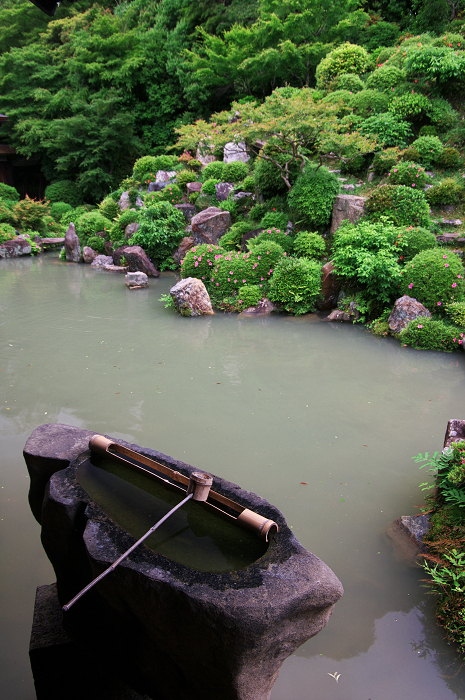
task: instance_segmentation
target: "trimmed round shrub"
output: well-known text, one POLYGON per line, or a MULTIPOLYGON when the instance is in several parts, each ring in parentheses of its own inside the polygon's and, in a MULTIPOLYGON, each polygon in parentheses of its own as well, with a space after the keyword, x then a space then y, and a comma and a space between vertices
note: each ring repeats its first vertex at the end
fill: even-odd
POLYGON ((326 244, 324 238, 316 232, 301 231, 296 237, 294 241, 294 252, 299 258, 320 259, 325 255, 326 249, 326 244))
POLYGON ((465 47, 465 39, 463 35, 458 33, 451 33, 445 33, 444 35, 433 40, 432 45, 435 46, 443 46, 452 48, 456 50, 463 50, 465 47))
POLYGON ((81 242, 86 244, 86 239, 102 231, 109 232, 112 227, 112 222, 97 211, 93 211, 82 214, 75 222, 76 232, 81 242))
POLYGON ((93 249, 95 251, 103 254, 105 251, 105 241, 102 237, 98 236, 90 236, 87 240, 86 245, 93 249))
POLYGON ((255 190, 255 181, 253 176, 251 175, 250 175, 243 179, 242 186, 241 186, 243 191, 253 193, 255 190))
POLYGON ((335 78, 332 83, 331 86, 333 90, 338 91, 340 90, 352 92, 353 93, 361 91, 365 86, 363 82, 357 74, 351 73, 342 73, 335 78))
POLYGON ((187 184, 192 182, 196 182, 198 178, 196 173, 192 170, 186 170, 179 171, 176 176, 177 184, 182 188, 186 188, 187 184))
POLYGON ((134 163, 133 172, 133 177, 141 182, 147 173, 151 173, 156 174, 157 170, 172 171, 174 170, 179 166, 178 157, 170 155, 161 155, 157 156, 144 156, 140 158, 134 163))
POLYGON ((260 221, 259 227, 265 229, 274 227, 282 230, 286 230, 288 221, 288 217, 285 213, 273 211, 267 211, 260 221))
POLYGON ((184 236, 185 222, 184 215, 168 201, 159 201, 141 210, 139 221, 140 227, 133 235, 129 241, 130 245, 140 245, 151 259, 154 265, 163 269, 170 266, 169 261, 184 236))
POLYGON ((190 159, 186 164, 188 168, 196 172, 200 171, 202 167, 202 163, 198 160, 194 158, 190 159))
POLYGON ((268 229, 263 230, 257 237, 250 239, 247 243, 249 250, 251 250, 265 241, 273 241, 279 244, 286 253, 290 253, 293 249, 294 239, 285 229, 277 229, 273 227, 268 229))
POLYGON ((15 228, 11 225, 7 223, 0 223, 0 243, 16 238, 17 236, 15 228))
POLYGON ((53 218, 60 221, 63 215, 68 212, 72 210, 72 208, 70 204, 63 202, 56 202, 51 205, 50 213, 53 218))
POLYGON ((221 161, 214 161, 207 164, 201 173, 201 178, 203 182, 211 178, 221 181, 223 178, 223 172, 225 165, 225 163, 221 161))
POLYGON ((422 251, 406 264, 402 274, 401 293, 415 298, 427 307, 431 312, 444 313, 446 305, 454 301, 462 301, 465 297, 464 272, 461 260, 454 254, 449 252, 445 253, 440 248, 422 251))
POLYGON ((411 122, 415 122, 428 117, 431 112, 431 104, 427 97, 423 95, 415 93, 407 93, 393 99, 389 107, 389 111, 398 116, 400 119, 411 122))
POLYGON ((448 169, 454 169, 458 167, 462 164, 462 160, 460 156, 459 152, 456 148, 452 147, 447 147, 443 149, 443 150, 438 160, 438 165, 443 168, 448 169))
POLYGON ((439 132, 445 132, 455 127, 459 119, 459 113, 453 109, 447 100, 440 98, 436 98, 431 101, 431 108, 429 116, 430 120, 439 132))
POLYGON ((364 74, 369 65, 369 53, 362 47, 348 42, 338 47, 329 53, 317 66, 316 73, 317 88, 327 88, 334 79, 344 73, 349 73, 359 75, 364 74))
POLYGON ((256 306, 261 299, 262 299, 264 295, 262 290, 259 285, 249 285, 247 286, 240 287, 237 294, 238 298, 236 308, 239 311, 252 307, 256 306))
POLYGON ((366 89, 352 96, 349 102, 349 107, 357 114, 363 117, 367 118, 374 114, 383 113, 388 111, 390 98, 386 93, 373 89, 366 89))
POLYGON ((447 316, 451 319, 453 323, 461 328, 465 328, 465 301, 460 302, 453 302, 447 305, 445 309, 447 316))
POLYGON ((430 226, 429 206, 425 199, 424 192, 413 188, 402 185, 387 185, 376 188, 367 199, 366 206, 367 213, 372 221, 379 221, 381 217, 386 216, 396 225, 401 227, 406 226, 421 226, 426 227, 430 226))
POLYGON ((228 182, 236 183, 240 182, 247 176, 249 169, 246 163, 239 161, 235 161, 228 163, 224 164, 222 179, 228 182))
POLYGON ((99 206, 99 210, 102 215, 107 218, 112 220, 116 218, 120 212, 120 210, 117 202, 116 202, 110 197, 103 200, 99 206))
POLYGON ((464 186, 453 178, 446 178, 441 182, 428 189, 425 195, 426 199, 432 207, 437 207, 443 205, 457 204, 463 197, 464 193, 464 186))
POLYGON ((249 211, 249 219, 254 222, 259 222, 267 212, 269 209, 267 204, 257 204, 249 211))
POLYGON ((422 164, 427 168, 438 162, 443 151, 444 147, 440 139, 436 136, 421 136, 412 143, 411 147, 415 149, 420 155, 422 164))
POLYGON ((211 178, 207 180, 202 184, 202 191, 201 189, 202 194, 216 195, 216 190, 215 185, 223 181, 213 178, 211 178))
POLYGON ((16 220, 14 215, 13 208, 17 202, 12 200, 0 199, 0 222, 9 224, 14 225, 16 220))
POLYGON ((419 227, 411 227, 402 232, 399 241, 400 249, 405 262, 412 259, 421 251, 429 249, 436 248, 438 245, 436 237, 432 232, 427 229, 419 227))
POLYGON ((378 139, 378 143, 388 147, 405 147, 413 135, 411 125, 390 112, 385 112, 378 115, 375 115, 366 119, 359 125, 358 129, 362 135, 368 136, 372 135, 376 135, 378 139))
POLYGON ((401 342, 407 345, 421 349, 428 350, 446 351, 447 352, 460 349, 463 341, 461 334, 460 328, 446 324, 442 319, 432 319, 425 317, 419 317, 409 323, 405 330, 401 332, 400 336, 401 342))
POLYGON ((405 79, 405 75, 403 71, 396 66, 387 64, 388 65, 382 65, 369 75, 366 81, 366 88, 375 89, 382 92, 389 91, 401 84, 405 79))
POLYGON ((315 170, 309 168, 297 178, 296 183, 288 195, 289 206, 295 217, 295 222, 312 228, 325 226, 329 223, 335 198, 340 193, 340 183, 336 175, 323 166, 315 170))
POLYGON ((210 244, 201 244, 190 249, 181 262, 181 274, 182 278, 193 277, 198 279, 202 279, 207 287, 209 286, 208 282, 211 277, 212 268, 217 265, 217 261, 228 254, 228 251, 221 246, 214 246, 210 244))
POLYGON ((65 231, 69 224, 71 222, 75 223, 78 219, 78 218, 84 214, 94 210, 96 208, 92 205, 80 205, 80 206, 73 208, 62 215, 60 222, 63 231, 65 231))
POLYGON ((65 202, 69 204, 73 207, 77 207, 82 201, 82 193, 79 186, 74 182, 70 180, 62 180, 50 184, 45 190, 45 199, 50 201, 51 203, 58 202, 65 202))
POLYGON ((407 161, 405 161, 398 164, 390 171, 388 175, 390 178, 390 184, 400 184, 412 187, 424 187, 427 177, 425 174, 425 169, 416 163, 407 161))
POLYGON ((336 115, 339 117, 347 116, 351 113, 351 109, 349 108, 349 104, 353 95, 353 93, 348 90, 337 90, 326 95, 321 101, 322 103, 334 105, 340 105, 336 115))
POLYGON ((0 199, 15 202, 19 201, 20 197, 19 193, 15 188, 4 183, 0 181, 0 199))
POLYGON ((278 262, 274 270, 270 283, 268 295, 270 299, 282 305, 285 310, 292 314, 299 315, 314 311, 315 305, 321 294, 321 266, 317 261, 304 258, 289 258, 285 257, 278 262))
POLYGON ((399 148, 393 147, 395 148, 388 148, 383 151, 378 151, 375 155, 373 162, 373 168, 376 174, 382 175, 390 170, 394 167, 399 160, 401 156, 399 148))

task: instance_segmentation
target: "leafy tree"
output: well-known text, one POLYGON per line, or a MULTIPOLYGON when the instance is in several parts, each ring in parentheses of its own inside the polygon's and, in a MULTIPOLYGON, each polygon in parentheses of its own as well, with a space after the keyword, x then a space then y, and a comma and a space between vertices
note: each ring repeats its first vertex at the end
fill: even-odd
POLYGON ((240 113, 240 119, 232 124, 228 111, 214 114, 209 122, 199 120, 193 124, 182 126, 176 131, 180 134, 176 147, 186 149, 194 149, 199 144, 210 144, 218 148, 231 141, 236 143, 245 142, 248 150, 260 159, 271 161, 275 165, 288 189, 291 189, 290 170, 293 164, 299 163, 301 170, 310 155, 318 156, 321 165, 325 156, 339 159, 373 151, 376 140, 363 137, 357 132, 343 133, 336 116, 337 106, 314 101, 310 90, 302 88, 286 98, 278 89, 260 105, 232 103, 232 113, 240 113), (261 149, 262 142, 266 142, 273 148, 261 149), (272 152, 274 148, 278 155, 272 152))

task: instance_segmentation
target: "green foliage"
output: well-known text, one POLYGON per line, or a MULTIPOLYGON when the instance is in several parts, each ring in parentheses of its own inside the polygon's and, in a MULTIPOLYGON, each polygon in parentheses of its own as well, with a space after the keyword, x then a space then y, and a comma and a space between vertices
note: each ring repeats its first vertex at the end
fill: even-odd
MULTIPOLYGON (((256 186, 265 198, 267 198, 287 192, 287 187, 285 182, 280 175, 280 171, 278 165, 284 166, 286 162, 286 157, 280 155, 269 147, 265 147, 265 154, 273 158, 276 162, 261 157, 256 164, 253 175, 256 186)), ((290 182, 293 184, 298 176, 300 169, 299 164, 295 163, 291 168, 290 182)))
POLYGON ((392 148, 388 148, 383 151, 378 151, 375 155, 373 162, 373 168, 376 174, 382 175, 388 171, 399 161, 401 156, 399 148, 394 147, 392 148))
POLYGON ((442 89, 451 90, 451 82, 455 89, 464 83, 465 79, 465 57, 461 51, 457 52, 453 48, 446 46, 428 46, 408 53, 405 63, 405 68, 407 76, 413 78, 424 77, 428 80, 434 80, 442 89))
POLYGON ((238 298, 236 308, 236 310, 241 311, 250 307, 256 306, 261 299, 262 299, 264 295, 262 290, 259 285, 248 285, 239 288, 237 296, 238 298))
POLYGON ((364 89, 365 85, 358 75, 351 73, 342 73, 335 78, 331 86, 333 90, 338 91, 348 91, 353 93, 358 92, 364 89))
POLYGON ((317 88, 327 88, 335 78, 345 73, 351 73, 359 76, 366 72, 369 64, 369 55, 363 47, 347 42, 330 52, 317 66, 316 72, 317 88))
POLYGON ((158 192, 152 192, 147 195, 145 201, 147 207, 151 207, 152 203, 155 204, 161 202, 167 202, 173 205, 181 202, 183 194, 181 188, 176 184, 168 184, 165 188, 158 192))
POLYGON ((441 319, 432 319, 425 317, 419 317, 409 323, 406 329, 401 332, 400 336, 402 343, 417 348, 427 350, 437 350, 447 352, 459 349, 460 329, 446 323, 441 319))
POLYGON ((179 165, 177 156, 167 155, 154 156, 148 155, 140 158, 134 163, 133 170, 133 177, 140 182, 143 181, 144 176, 148 171, 154 174, 158 171, 161 170, 170 172, 175 170, 179 165))
POLYGON ((341 90, 343 89, 328 93, 321 101, 323 104, 334 105, 337 109, 337 116, 342 117, 351 114, 351 109, 348 107, 352 97, 352 92, 348 90, 341 90))
POLYGON ((228 211, 231 215, 233 222, 238 213, 240 205, 239 201, 234 200, 233 196, 229 195, 227 199, 222 201, 218 203, 219 208, 223 211, 228 211))
POLYGON ((72 206, 70 204, 63 202, 56 202, 51 205, 50 212, 51 216, 55 219, 59 221, 64 214, 72 210, 72 206))
POLYGON ((101 213, 98 211, 92 211, 83 214, 74 222, 76 231, 81 243, 82 244, 87 245, 87 238, 94 236, 98 233, 104 231, 108 234, 112 226, 112 222, 101 213))
POLYGON ((370 223, 362 219, 357 226, 344 222, 336 233, 334 238, 332 259, 338 276, 344 279, 353 289, 363 291, 368 299, 384 306, 390 302, 396 296, 401 278, 401 270, 398 264, 398 250, 396 245, 400 231, 387 221, 382 219, 379 223, 370 223))
POLYGON ((184 236, 185 220, 183 214, 167 201, 153 202, 155 203, 141 211, 139 220, 140 226, 138 230, 129 241, 129 245, 138 245, 142 247, 150 258, 156 267, 164 265, 173 254, 184 236))
POLYGON ((287 227, 288 219, 287 214, 277 211, 268 211, 263 216, 260 221, 259 227, 263 229, 273 228, 280 229, 285 231, 287 227))
POLYGON ((231 250, 236 251, 241 248, 242 236, 254 229, 252 224, 244 219, 233 224, 230 228, 218 241, 219 245, 226 250, 231 250))
POLYGON ((432 249, 422 251, 406 264, 402 274, 401 293, 414 297, 432 311, 444 314, 446 305, 454 301, 462 301, 465 295, 464 272, 460 259, 453 253, 445 253, 439 249, 432 249))
POLYGON ((316 232, 301 231, 296 237, 294 241, 294 251, 297 256, 301 258, 320 259, 325 255, 326 249, 326 244, 324 238, 316 232))
POLYGON ((187 184, 192 182, 196 182, 198 178, 195 172, 191 170, 183 170, 178 172, 176 178, 178 186, 182 188, 185 188, 187 184))
POLYGON ((105 239, 100 236, 91 236, 86 240, 86 245, 93 249, 95 251, 101 254, 105 253, 105 239))
POLYGON ((402 254, 404 262, 410 260, 421 251, 434 248, 438 245, 436 237, 432 232, 424 228, 418 227, 411 227, 402 232, 399 244, 402 254))
POLYGON ((208 288, 213 268, 217 266, 217 261, 228 255, 228 252, 222 246, 214 246, 210 244, 201 244, 190 249, 181 262, 181 274, 182 278, 192 277, 203 280, 207 288, 208 288))
POLYGON ((14 227, 7 223, 0 223, 0 243, 16 238, 17 236, 16 232, 14 227))
POLYGON ((63 236, 67 227, 71 222, 75 223, 80 216, 91 211, 95 208, 90 205, 81 205, 63 213, 60 222, 63 232, 63 236))
POLYGON ((389 175, 390 179, 390 184, 400 184, 412 187, 424 187, 427 177, 424 168, 413 162, 403 161, 390 171, 389 175))
POLYGON ((367 167, 367 157, 362 155, 358 155, 353 158, 348 158, 341 162, 341 172, 345 174, 358 174, 367 167))
POLYGON ((227 182, 237 183, 242 181, 247 175, 249 170, 247 164, 240 161, 235 161, 228 163, 224 164, 222 179, 227 182))
POLYGON ((438 162, 443 151, 444 147, 440 139, 436 136, 421 136, 412 143, 410 146, 420 153, 421 161, 426 168, 430 168, 434 164, 438 162))
POLYGON ((381 217, 387 216, 396 226, 419 226, 428 227, 430 223, 429 211, 429 207, 425 199, 423 191, 400 185, 397 186, 387 185, 376 188, 369 196, 366 203, 366 211, 372 221, 379 221, 381 217))
POLYGON ((60 181, 54 182, 45 189, 45 199, 46 199, 53 203, 58 202, 65 202, 73 207, 77 207, 82 201, 82 194, 78 185, 74 182, 70 180, 62 180, 60 181))
POLYGON ((253 175, 248 175, 243 181, 242 186, 242 190, 246 192, 249 192, 254 193, 255 191, 255 181, 253 175))
POLYGON ((4 223, 15 224, 16 221, 15 216, 13 209, 17 201, 9 200, 4 200, 0 199, 0 222, 4 223))
POLYGON ((13 206, 13 210, 17 224, 20 228, 40 231, 43 218, 50 213, 50 208, 47 202, 39 200, 30 199, 27 194, 25 199, 19 201, 13 206))
POLYGON ((358 129, 362 135, 371 136, 376 136, 379 143, 389 147, 393 147, 397 146, 401 148, 405 147, 413 135, 411 125, 390 112, 385 112, 365 119, 360 125, 358 129))
POLYGON ((13 202, 19 201, 20 197, 19 193, 15 188, 4 183, 0 181, 0 199, 3 200, 15 201, 13 202))
POLYGON ((411 122, 414 122, 422 120, 428 117, 431 112, 431 104, 426 96, 416 93, 407 93, 393 99, 389 107, 389 111, 403 120, 411 122))
POLYGON ((439 37, 432 42, 432 46, 443 46, 452 48, 455 50, 463 50, 465 47, 465 40, 463 35, 458 33, 446 32, 443 36, 439 37))
POLYGON ((455 127, 459 120, 459 114, 453 109, 448 101, 442 98, 432 99, 429 117, 431 122, 437 129, 441 133, 449 130, 455 127))
POLYGON ((459 326, 461 329, 465 328, 465 304, 464 300, 459 302, 454 302, 450 303, 445 306, 445 311, 447 315, 455 325, 459 326))
POLYGON ((273 241, 279 244, 286 253, 290 253, 292 250, 294 241, 293 236, 288 233, 285 228, 283 229, 277 229, 272 227, 262 231, 257 237, 251 239, 246 243, 250 251, 257 246, 267 241, 273 241))
POLYGON ((366 81, 366 87, 372 89, 384 92, 390 92, 394 88, 401 84, 405 79, 405 75, 403 71, 396 66, 387 64, 388 65, 383 65, 369 75, 366 81))
POLYGON ((462 164, 462 160, 460 156, 459 152, 456 148, 452 147, 445 147, 438 159, 438 165, 443 168, 448 169, 453 169, 458 167, 462 164))
POLYGON ((210 179, 215 179, 218 181, 223 181, 223 173, 225 165, 224 161, 214 161, 207 164, 203 170, 201 174, 201 181, 205 182, 210 179))
POLYGON ((222 181, 214 178, 210 178, 210 179, 204 181, 202 185, 202 194, 207 194, 216 196, 216 190, 215 185, 220 183, 222 181))
POLYGON ((381 20, 364 27, 363 31, 362 40, 360 41, 368 51, 373 51, 383 46, 390 46, 396 42, 399 36, 399 25, 384 21, 381 20))
POLYGON ((259 222, 261 220, 268 210, 267 204, 257 204, 253 206, 249 213, 249 219, 254 222, 259 222))
POLYGON ((420 129, 418 133, 419 136, 437 136, 437 130, 435 126, 431 125, 425 125, 420 128, 420 129))
POLYGON ((110 239, 114 242, 119 242, 123 240, 126 227, 130 224, 135 223, 139 223, 140 220, 141 210, 125 209, 127 210, 122 211, 113 224, 110 231, 110 239))
POLYGON ((357 114, 365 118, 367 118, 374 114, 379 114, 388 111, 390 101, 390 97, 386 93, 373 89, 365 89, 360 92, 353 95, 352 96, 349 102, 349 107, 357 114))
MULTIPOLYGON (((100 203, 99 208, 100 213, 106 218, 113 220, 119 215, 120 211, 119 207, 117 202, 110 197, 108 197, 100 203)), ((52 209, 53 212, 53 206, 52 209)))
POLYGON ((453 178, 446 178, 439 183, 432 186, 426 193, 426 199, 432 207, 438 207, 442 205, 456 204, 463 198, 464 192, 464 187, 463 183, 458 181, 453 178))
POLYGON ((304 314, 315 310, 315 305, 321 294, 321 266, 317 261, 304 258, 290 258, 284 257, 276 265, 270 283, 269 298, 283 306, 287 312, 297 315, 304 314))
POLYGON ((340 186, 337 176, 324 167, 315 170, 307 167, 306 171, 299 176, 295 185, 288 195, 288 202, 292 212, 294 212, 296 223, 313 228, 328 225, 331 215, 334 201, 340 190, 340 186))

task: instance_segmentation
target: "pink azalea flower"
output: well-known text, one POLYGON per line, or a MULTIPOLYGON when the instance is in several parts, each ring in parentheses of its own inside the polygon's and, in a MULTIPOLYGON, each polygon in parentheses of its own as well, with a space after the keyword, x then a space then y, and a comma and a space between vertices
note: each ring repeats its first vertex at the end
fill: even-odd
POLYGON ((423 328, 423 325, 419 324, 417 327, 420 329, 423 328))
POLYGON ((452 284, 452 288, 454 288, 458 285, 455 283, 454 283, 452 284))
POLYGON ((446 263, 445 266, 446 268, 449 267, 449 264, 446 263))
POLYGON ((442 304, 441 303, 443 302, 439 301, 437 303, 438 306, 442 304))
POLYGON ((408 285, 409 289, 413 288, 413 283, 411 283, 408 285))
POLYGON ((443 258, 446 259, 447 257, 447 255, 443 255, 443 258))
POLYGON ((246 283, 246 280, 244 278, 243 283, 246 283))

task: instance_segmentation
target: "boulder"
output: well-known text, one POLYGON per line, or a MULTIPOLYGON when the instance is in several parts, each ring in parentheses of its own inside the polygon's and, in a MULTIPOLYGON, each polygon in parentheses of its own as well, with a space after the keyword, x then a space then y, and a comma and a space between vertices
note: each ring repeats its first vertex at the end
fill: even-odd
POLYGON ((129 271, 133 272, 140 271, 152 277, 159 277, 160 273, 156 269, 147 256, 144 250, 139 246, 122 246, 114 251, 113 256, 113 265, 121 265, 121 260, 124 255, 129 271))
POLYGON ((249 307, 241 312, 238 316, 259 316, 268 315, 273 312, 277 311, 277 307, 266 297, 265 297, 259 301, 256 306, 249 307))
POLYGON ((183 213, 186 223, 186 224, 190 224, 191 220, 196 213, 196 209, 194 205, 189 203, 183 203, 174 205, 176 209, 177 209, 183 213))
POLYGON ((243 234, 241 240, 241 249, 244 253, 248 251, 247 242, 252 239, 257 237, 261 233, 263 229, 262 228, 258 228, 243 234))
POLYGON ((322 320, 326 321, 347 322, 352 320, 350 313, 345 312, 340 309, 334 309, 327 317, 322 320))
POLYGON ((200 192, 202 187, 202 183, 198 182, 189 182, 191 183, 187 183, 186 187, 188 195, 193 193, 196 192, 200 192))
POLYGON ((102 269, 107 272, 124 273, 126 273, 128 269, 128 266, 120 266, 112 264, 107 264, 102 266, 102 269))
POLYGON ((148 287, 148 276, 143 272, 137 271, 135 272, 127 272, 125 276, 125 285, 132 289, 137 288, 148 287))
POLYGON ((91 264, 95 258, 99 254, 95 250, 88 246, 83 247, 83 257, 84 263, 91 264))
POLYGON ((108 256, 112 256, 114 251, 113 245, 111 241, 105 241, 104 245, 105 253, 108 256))
POLYGON ((432 315, 428 309, 415 299, 406 295, 405 295, 396 300, 394 307, 389 317, 389 328, 392 333, 397 334, 406 328, 410 321, 414 320, 420 317, 432 318, 432 315))
POLYGON ((195 158, 204 166, 208 164, 217 160, 217 159, 213 154, 209 154, 207 149, 204 146, 202 149, 202 144, 199 144, 199 148, 197 148, 196 154, 195 158))
POLYGON ((30 242, 27 240, 19 237, 6 241, 0 245, 0 258, 12 258, 19 257, 25 255, 30 255, 32 250, 30 242))
POLYGON ((227 182, 223 182, 215 184, 216 197, 218 201, 225 201, 234 189, 234 184, 227 182))
POLYGON ((331 227, 330 233, 333 234, 337 231, 343 220, 349 220, 350 223, 355 223, 365 212, 365 206, 366 198, 353 195, 349 195, 341 194, 336 197, 333 207, 331 227))
POLYGON ((165 182, 150 182, 147 189, 147 193, 157 192, 163 190, 166 186, 169 183, 165 182))
POLYGON ((119 209, 122 211, 131 208, 135 206, 139 208, 144 206, 143 201, 138 193, 135 205, 130 202, 129 196, 129 192, 125 190, 122 194, 118 203, 119 209))
POLYGON ((104 269, 104 267, 109 265, 113 265, 113 258, 112 256, 102 255, 97 255, 94 259, 91 264, 91 267, 104 269))
POLYGON ((233 143, 235 142, 227 142, 224 147, 224 157, 223 159, 225 163, 228 163, 236 161, 240 161, 245 163, 249 161, 250 159, 249 155, 248 155, 245 142, 233 143))
POLYGON ((140 224, 135 222, 127 225, 125 229, 125 237, 128 241, 131 237, 139 230, 140 224))
POLYGON ((156 182, 167 182, 176 178, 176 171, 167 171, 159 170, 156 174, 156 182))
POLYGON ((185 236, 182 240, 178 248, 173 255, 173 258, 177 264, 180 264, 181 260, 185 257, 186 253, 195 245, 194 238, 191 236, 185 236))
POLYGON ((353 184, 344 184, 341 186, 343 190, 349 191, 351 190, 355 190, 355 185, 353 184))
POLYGON ((184 316, 198 316, 212 314, 214 313, 211 304, 210 298, 203 282, 198 279, 189 277, 179 281, 175 286, 170 289, 170 294, 174 301, 176 309, 184 316))
POLYGON ((322 287, 321 292, 324 298, 317 303, 317 308, 321 310, 331 309, 337 306, 339 291, 340 293, 340 283, 334 271, 335 269, 333 261, 328 261, 322 268, 322 287))
POLYGON ((66 261, 76 263, 80 261, 81 255, 81 251, 79 239, 75 231, 74 223, 71 222, 69 225, 65 235, 65 251, 66 261))
POLYGON ((217 207, 209 207, 195 216, 191 219, 192 233, 196 245, 206 243, 216 245, 219 238, 221 238, 231 226, 231 214, 227 211, 223 211, 217 207))

